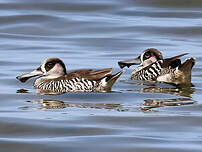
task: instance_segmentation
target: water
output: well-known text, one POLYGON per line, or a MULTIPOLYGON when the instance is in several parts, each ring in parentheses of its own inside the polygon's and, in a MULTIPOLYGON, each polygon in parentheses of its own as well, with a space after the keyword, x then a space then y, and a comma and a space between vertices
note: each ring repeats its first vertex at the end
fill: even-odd
POLYGON ((202 2, 197 0, 184 0, 178 1, 166 0, 162 1, 154 0, 104 0, 100 1, 82 0, 67 1, 63 0, 36 1, 12 0, 1 0, 0 5, 0 48, 1 54, 0 65, 1 69, 0 76, 0 95, 1 99, 0 106, 0 150, 4 152, 37 152, 72 152, 94 151, 127 152, 143 152, 152 151, 175 152, 202 151, 202 81, 202 57, 201 53, 202 41, 202 2), (65 62, 68 70, 87 68, 102 68, 113 67, 115 72, 120 71, 116 61, 138 56, 144 49, 153 47, 161 50, 165 58, 184 53, 191 53, 181 59, 192 56, 196 58, 196 64, 193 69, 193 87, 184 89, 178 89, 170 85, 133 81, 128 80, 134 67, 129 69, 122 75, 113 88, 113 92, 107 93, 68 93, 60 95, 44 95, 36 94, 32 84, 34 80, 30 80, 24 84, 16 80, 15 76, 34 70, 46 57, 59 57, 65 62))

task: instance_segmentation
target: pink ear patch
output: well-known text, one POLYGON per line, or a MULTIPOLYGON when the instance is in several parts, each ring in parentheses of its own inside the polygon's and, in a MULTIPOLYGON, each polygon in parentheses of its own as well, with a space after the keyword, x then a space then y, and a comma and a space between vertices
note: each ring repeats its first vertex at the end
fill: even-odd
POLYGON ((156 56, 152 54, 152 57, 154 57, 156 56))

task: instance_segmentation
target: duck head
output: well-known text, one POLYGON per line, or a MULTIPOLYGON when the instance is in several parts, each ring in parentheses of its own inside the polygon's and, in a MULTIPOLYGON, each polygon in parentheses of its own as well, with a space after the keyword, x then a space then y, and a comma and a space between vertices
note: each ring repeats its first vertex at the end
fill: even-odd
POLYGON ((159 60, 163 59, 163 57, 161 53, 161 52, 156 49, 152 48, 151 48, 144 50, 142 54, 136 58, 123 61, 119 61, 118 63, 121 68, 124 68, 126 65, 128 68, 132 65, 140 65, 144 67, 145 67, 159 60))
POLYGON ((62 76, 66 74, 66 69, 64 64, 63 61, 58 58, 49 58, 45 60, 38 68, 33 71, 29 73, 18 76, 16 78, 22 82, 25 82, 30 78, 38 76, 42 76, 48 79, 51 79, 56 78, 62 76))

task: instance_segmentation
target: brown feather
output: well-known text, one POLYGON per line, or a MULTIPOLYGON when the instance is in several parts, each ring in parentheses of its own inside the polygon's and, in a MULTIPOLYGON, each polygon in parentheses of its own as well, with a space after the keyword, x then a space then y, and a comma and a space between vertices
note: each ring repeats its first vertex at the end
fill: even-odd
POLYGON ((78 70, 68 73, 65 75, 54 80, 56 80, 56 81, 60 79, 64 79, 69 80, 75 78, 85 78, 89 80, 93 80, 96 81, 100 80, 105 77, 108 76, 110 76, 112 71, 112 68, 109 68, 105 69, 98 70, 86 69, 78 70))
POLYGON ((191 73, 191 70, 195 63, 195 59, 193 58, 189 58, 191 59, 187 59, 179 68, 179 70, 183 71, 185 73, 191 73))
POLYGON ((179 58, 183 56, 188 54, 189 53, 185 53, 183 54, 169 58, 164 59, 164 61, 162 67, 165 68, 171 65, 171 63, 178 59, 179 58))

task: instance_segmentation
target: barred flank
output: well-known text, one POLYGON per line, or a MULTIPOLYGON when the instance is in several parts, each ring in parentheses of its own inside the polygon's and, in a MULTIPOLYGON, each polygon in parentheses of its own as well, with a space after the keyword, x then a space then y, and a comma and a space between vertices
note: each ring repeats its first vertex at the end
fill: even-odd
POLYGON ((81 79, 76 77, 77 78, 75 78, 68 80, 62 80, 56 81, 52 80, 50 81, 42 82, 34 87, 44 90, 48 90, 56 92, 61 92, 78 91, 92 91, 99 87, 100 83, 95 81, 89 80, 82 78, 81 79))

